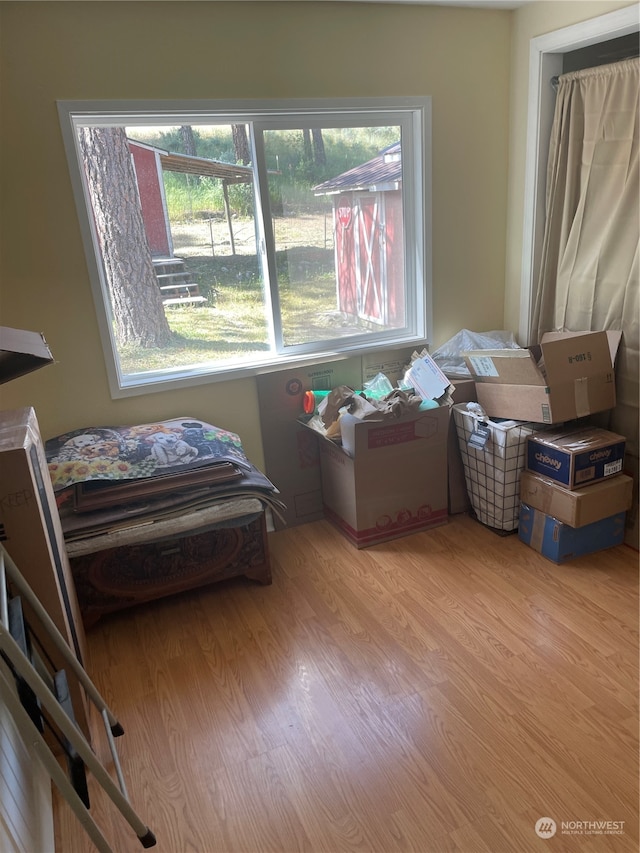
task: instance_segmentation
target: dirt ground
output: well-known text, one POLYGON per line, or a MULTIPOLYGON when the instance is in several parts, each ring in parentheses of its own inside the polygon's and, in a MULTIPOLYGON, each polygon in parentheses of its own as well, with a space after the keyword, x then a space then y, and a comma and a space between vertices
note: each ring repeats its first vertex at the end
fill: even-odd
MULTIPOLYGON (((199 256, 209 254, 215 257, 233 255, 231 237, 226 219, 221 216, 206 220, 198 220, 188 223, 173 223, 171 228, 175 254, 182 257, 199 256)), ((291 217, 279 217, 274 219, 274 225, 276 248, 280 250, 300 246, 315 246, 328 249, 333 248, 333 223, 331 215, 320 214, 291 217)), ((256 243, 254 221, 250 219, 232 218, 232 225, 235 253, 243 255, 256 255, 256 243)))

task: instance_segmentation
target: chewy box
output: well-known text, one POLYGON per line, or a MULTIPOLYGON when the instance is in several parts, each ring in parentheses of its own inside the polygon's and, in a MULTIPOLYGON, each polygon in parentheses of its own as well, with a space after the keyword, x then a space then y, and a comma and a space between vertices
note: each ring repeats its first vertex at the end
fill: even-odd
POLYGON ((358 549, 446 523, 447 519, 447 441, 450 411, 448 405, 390 420, 362 420, 354 424, 349 443, 353 450, 353 457, 327 438, 319 437, 324 513, 358 549))
POLYGON ((574 528, 523 503, 520 512, 519 537, 522 541, 555 563, 559 564, 575 558, 593 553, 622 544, 624 540, 625 528, 625 513, 621 512, 579 528, 574 528))
POLYGON ((569 489, 573 489, 620 474, 623 469, 626 438, 603 429, 591 427, 577 430, 535 433, 528 438, 526 466, 528 470, 545 476, 569 489))

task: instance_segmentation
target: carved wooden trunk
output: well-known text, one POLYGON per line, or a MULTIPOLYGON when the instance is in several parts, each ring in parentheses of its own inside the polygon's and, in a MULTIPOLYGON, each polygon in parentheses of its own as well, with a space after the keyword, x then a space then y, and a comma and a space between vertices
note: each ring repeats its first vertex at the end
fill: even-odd
POLYGON ((104 614, 236 576, 245 576, 262 584, 271 584, 271 575, 265 517, 263 511, 256 519, 242 526, 221 527, 192 536, 183 535, 148 543, 124 546, 70 558, 70 563, 85 628, 91 626, 104 614))

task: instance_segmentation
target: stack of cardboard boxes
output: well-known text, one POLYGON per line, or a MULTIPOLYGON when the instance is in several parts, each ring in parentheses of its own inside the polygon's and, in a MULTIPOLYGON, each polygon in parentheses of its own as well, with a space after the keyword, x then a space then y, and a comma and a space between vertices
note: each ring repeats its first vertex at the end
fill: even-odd
POLYGON ((613 366, 621 332, 591 332, 586 333, 550 333, 542 337, 541 347, 517 350, 478 351, 466 354, 465 359, 476 384, 477 399, 489 417, 527 421, 558 428, 541 428, 528 437, 525 467, 520 479, 519 535, 522 540, 556 563, 622 543, 624 539, 625 513, 632 504, 633 480, 623 473, 625 438, 590 424, 590 416, 615 407, 615 380, 613 366))
MULTIPOLYGON (((333 389, 343 385, 359 389, 381 371, 394 383, 403 377, 413 352, 410 348, 372 356, 266 374, 257 378, 266 469, 269 477, 277 483, 287 508, 285 523, 292 526, 325 517, 331 520, 358 549, 445 523, 449 515, 469 509, 469 495, 451 411, 465 402, 477 400, 490 418, 527 423, 530 432, 539 431, 542 425, 585 424, 589 415, 615 407, 614 358, 622 333, 545 334, 541 346, 529 349, 485 350, 465 354, 471 378, 451 380, 451 403, 388 421, 368 420, 353 424, 346 446, 315 434, 302 419, 304 391, 333 389)), ((573 522, 578 530, 595 520, 593 498, 602 487, 594 482, 589 500, 581 497, 581 489, 572 489, 582 521, 573 522)), ((602 506, 611 506, 610 516, 621 512, 631 485, 625 476, 603 497, 602 506)), ((520 477, 526 466, 524 448, 514 487, 514 528, 520 523, 520 477)))
POLYGON ((528 438, 526 468, 521 477, 521 501, 519 535, 523 541, 556 563, 621 544, 624 539, 625 515, 632 502, 633 479, 622 473, 626 438, 603 429, 585 428, 567 431, 535 433, 528 438))

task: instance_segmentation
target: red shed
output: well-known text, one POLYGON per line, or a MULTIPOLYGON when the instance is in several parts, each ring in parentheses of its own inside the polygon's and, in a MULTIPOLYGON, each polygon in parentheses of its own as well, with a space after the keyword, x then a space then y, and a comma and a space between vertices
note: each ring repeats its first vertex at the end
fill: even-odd
POLYGON ((212 177, 222 181, 225 209, 232 251, 235 255, 235 248, 228 191, 228 186, 237 183, 251 183, 253 179, 253 169, 249 166, 235 165, 200 157, 173 153, 131 139, 127 139, 134 165, 140 200, 143 220, 152 256, 173 258, 173 248, 162 173, 166 171, 212 177))
POLYGON ((129 139, 128 144, 132 156, 137 183, 143 220, 148 241, 152 256, 173 257, 173 248, 166 203, 160 156, 161 152, 157 148, 129 139))
POLYGON ((335 239, 335 261, 338 295, 338 307, 340 311, 386 327, 404 326, 404 242, 403 233, 401 144, 397 142, 385 149, 375 158, 315 187, 315 195, 332 195, 335 239))

